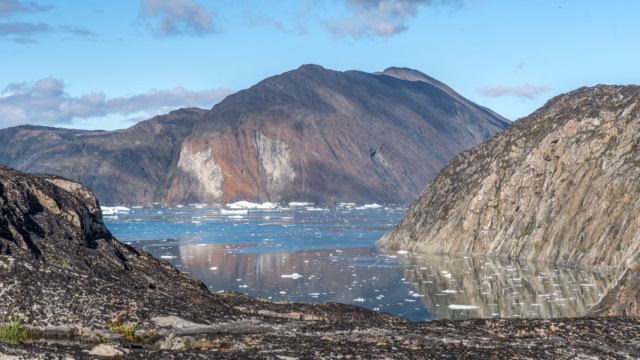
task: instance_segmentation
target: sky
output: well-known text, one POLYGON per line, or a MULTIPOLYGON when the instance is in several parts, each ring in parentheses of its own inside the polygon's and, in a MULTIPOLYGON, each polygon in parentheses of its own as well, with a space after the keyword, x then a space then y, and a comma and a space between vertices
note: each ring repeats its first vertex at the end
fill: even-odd
POLYGON ((640 1, 632 0, 225 0, 121 0, 99 1, 73 0, 0 0, 0 128, 29 124, 87 129, 110 130, 129 127, 139 121, 182 107, 210 108, 229 94, 249 87, 268 77, 295 69, 304 64, 315 64, 338 71, 357 70, 373 73, 394 66, 416 69, 445 83, 465 97, 512 120, 528 115, 554 96, 585 86, 601 84, 640 84, 640 48, 637 37, 640 32, 640 1))

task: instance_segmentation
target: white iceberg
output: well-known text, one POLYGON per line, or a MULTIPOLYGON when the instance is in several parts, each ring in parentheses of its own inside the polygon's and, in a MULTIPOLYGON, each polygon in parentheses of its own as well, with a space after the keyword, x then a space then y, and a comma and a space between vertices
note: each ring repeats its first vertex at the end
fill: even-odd
POLYGON ((307 202, 290 202, 289 205, 289 207, 305 207, 311 205, 311 203, 307 202))
POLYGON ((116 215, 120 213, 127 213, 131 211, 130 208, 129 208, 122 206, 116 206, 112 207, 106 206, 101 206, 101 210, 103 215, 116 215))
POLYGON ((262 204, 258 203, 254 203, 246 201, 238 201, 238 202, 227 204, 226 206, 231 209, 273 209, 277 207, 277 205, 273 203, 269 202, 262 203, 262 204))
POLYGON ((448 306, 450 309, 457 310, 468 310, 477 309, 478 307, 479 306, 467 305, 458 305, 452 304, 448 306))
POLYGON ((292 273, 294 274, 286 275, 284 274, 280 276, 283 278, 289 278, 296 279, 304 277, 296 273, 292 273))

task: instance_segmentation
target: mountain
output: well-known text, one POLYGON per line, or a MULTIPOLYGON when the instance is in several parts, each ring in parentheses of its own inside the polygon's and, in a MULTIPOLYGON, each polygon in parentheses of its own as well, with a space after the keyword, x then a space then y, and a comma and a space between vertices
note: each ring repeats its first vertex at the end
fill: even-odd
POLYGON ((429 252, 481 254, 555 262, 617 272, 637 263, 640 246, 640 184, 637 179, 640 174, 640 86, 609 86, 599 85, 591 88, 582 88, 554 98, 528 117, 513 122, 508 128, 471 150, 462 153, 446 165, 410 207, 399 224, 379 241, 383 246, 429 252))
POLYGON ((0 130, 0 163, 23 171, 56 174, 81 182, 91 189, 103 203, 147 204, 162 199, 173 177, 184 138, 190 134, 194 123, 202 117, 206 110, 191 108, 176 111, 141 122, 127 129, 112 131, 87 131, 26 125, 0 130))
POLYGON ((0 130, 0 163, 23 171, 56 174, 81 182, 91 189, 104 204, 148 204, 155 202, 185 203, 245 200, 258 201, 315 201, 326 204, 339 201, 407 203, 415 199, 426 184, 448 160, 506 127, 509 123, 498 115, 465 99, 445 85, 415 70, 391 68, 381 73, 371 74, 356 71, 340 72, 328 70, 316 65, 305 65, 296 70, 269 78, 248 89, 229 96, 210 110, 183 109, 142 122, 128 129, 112 131, 87 131, 31 126, 21 126, 0 130))
POLYGON ((465 99, 446 86, 414 70, 393 68, 374 74, 355 71, 337 72, 314 65, 305 65, 295 70, 269 78, 248 89, 232 94, 219 103, 196 124, 192 133, 183 144, 176 174, 168 193, 168 202, 201 202, 246 200, 257 201, 315 201, 323 204, 341 201, 370 202, 408 202, 414 199, 425 185, 447 161, 506 127, 509 123, 498 115, 465 99))

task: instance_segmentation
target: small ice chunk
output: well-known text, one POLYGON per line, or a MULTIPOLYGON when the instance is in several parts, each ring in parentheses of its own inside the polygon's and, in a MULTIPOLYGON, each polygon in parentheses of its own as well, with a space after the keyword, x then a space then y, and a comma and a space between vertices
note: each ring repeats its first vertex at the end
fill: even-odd
POLYGON ((292 273, 294 274, 287 275, 285 274, 281 275, 281 278, 289 278, 296 279, 304 277, 302 276, 297 273, 292 273))
POLYGON ((467 305, 460 305, 452 304, 448 306, 450 309, 457 310, 466 310, 477 309, 478 307, 479 306, 467 305))
POLYGON ((216 270, 219 268, 217 267, 210 267, 210 270, 216 270))

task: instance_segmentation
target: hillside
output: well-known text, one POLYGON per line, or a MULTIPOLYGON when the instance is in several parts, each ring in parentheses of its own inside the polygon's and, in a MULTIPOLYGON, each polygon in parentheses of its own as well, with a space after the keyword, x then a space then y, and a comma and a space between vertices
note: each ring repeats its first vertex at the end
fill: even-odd
POLYGON ((104 204, 122 203, 133 204, 147 204, 165 197, 164 193, 173 176, 183 139, 190 134, 194 123, 207 111, 192 108, 175 111, 141 122, 127 129, 112 131, 87 131, 26 125, 0 130, 0 163, 26 172, 55 174, 81 182, 91 189, 104 204))
POLYGON ((640 186, 637 179, 640 174, 640 154, 638 140, 640 129, 640 86, 608 86, 600 85, 592 88, 582 88, 554 98, 530 116, 516 121, 504 131, 471 150, 461 154, 447 164, 410 207, 399 224, 379 241, 383 246, 429 252, 481 254, 555 262, 619 272, 636 263, 640 245, 640 186))
POLYGON ((218 104, 195 125, 193 133, 185 140, 178 165, 178 171, 169 192, 168 200, 198 202, 246 200, 257 201, 314 201, 325 203, 340 201, 404 203, 412 201, 445 163, 462 151, 471 148, 507 126, 508 122, 498 115, 463 98, 444 85, 414 70, 393 68, 382 73, 372 74, 357 71, 337 72, 314 65, 304 65, 298 69, 266 79, 252 87, 229 96, 218 104))

